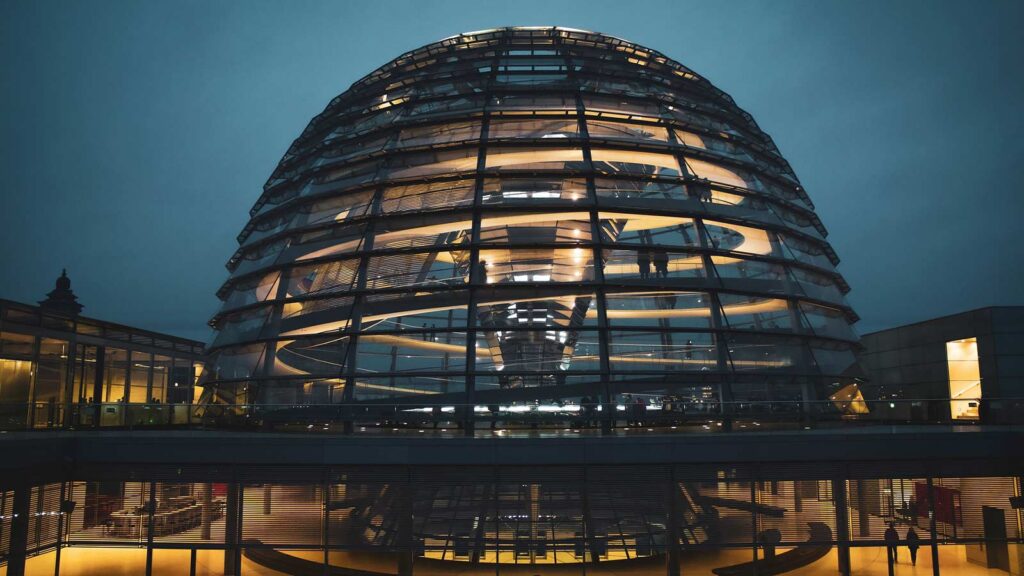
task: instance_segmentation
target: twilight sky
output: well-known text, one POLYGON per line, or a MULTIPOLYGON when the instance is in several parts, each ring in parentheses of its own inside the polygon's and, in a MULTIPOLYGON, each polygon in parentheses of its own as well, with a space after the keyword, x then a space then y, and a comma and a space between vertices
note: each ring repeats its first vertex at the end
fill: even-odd
POLYGON ((219 305, 214 293, 227 276, 224 266, 262 186, 291 141, 331 98, 376 67, 410 49, 461 32, 508 25, 558 25, 599 31, 652 47, 687 65, 733 96, 775 140, 806 187, 842 261, 840 269, 853 289, 848 298, 861 316, 860 333, 988 305, 1024 303, 1024 244, 1021 221, 1024 210, 1024 2, 1011 0, 823 2, 541 1, 278 2, 256 1, 99 1, 3 0, 0 11, 0 298, 31 302, 41 299, 65 265, 87 315, 205 340, 211 334, 205 323, 219 305))

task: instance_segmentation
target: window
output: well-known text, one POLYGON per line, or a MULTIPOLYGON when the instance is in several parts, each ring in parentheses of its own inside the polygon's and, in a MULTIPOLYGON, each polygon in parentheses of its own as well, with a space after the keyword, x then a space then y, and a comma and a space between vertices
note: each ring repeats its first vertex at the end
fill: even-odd
POLYGON ((604 120, 591 119, 587 121, 588 134, 591 138, 598 139, 644 141, 668 142, 668 130, 661 126, 634 123, 616 122, 604 120))
POLYGON ((594 148, 591 153, 595 171, 602 174, 626 174, 648 176, 680 176, 682 172, 675 156, 670 154, 624 150, 594 148))
POLYGON ((972 337, 964 339, 950 341, 946 343, 946 350, 951 417, 955 420, 976 420, 980 417, 979 406, 982 393, 977 338, 972 337))

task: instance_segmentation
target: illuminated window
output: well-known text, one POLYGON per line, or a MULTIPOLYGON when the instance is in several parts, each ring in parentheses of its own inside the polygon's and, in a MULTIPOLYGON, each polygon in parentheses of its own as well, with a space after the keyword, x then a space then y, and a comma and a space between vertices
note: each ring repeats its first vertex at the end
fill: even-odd
POLYGON ((972 338, 950 341, 946 343, 947 362, 951 417, 955 420, 977 420, 979 416, 979 406, 982 395, 977 343, 977 338, 972 338))

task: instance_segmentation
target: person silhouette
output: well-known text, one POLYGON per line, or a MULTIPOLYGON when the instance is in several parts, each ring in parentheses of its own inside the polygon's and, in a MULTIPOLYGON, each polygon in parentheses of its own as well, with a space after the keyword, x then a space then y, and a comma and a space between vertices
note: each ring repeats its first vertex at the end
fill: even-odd
POLYGON ((637 253, 637 262, 640 279, 647 279, 650 277, 651 263, 651 259, 649 254, 646 250, 642 250, 637 253))
POLYGON ((661 278, 668 278, 668 256, 666 252, 662 250, 659 250, 653 253, 652 259, 654 266, 656 277, 661 278))
POLYGON ((888 527, 885 531, 883 536, 887 550, 887 559, 891 568, 893 564, 897 562, 897 550, 899 543, 899 537, 894 522, 890 522, 888 527))
POLYGON ((912 527, 909 527, 905 538, 912 564, 912 565, 916 565, 916 560, 918 549, 920 545, 920 539, 912 527))

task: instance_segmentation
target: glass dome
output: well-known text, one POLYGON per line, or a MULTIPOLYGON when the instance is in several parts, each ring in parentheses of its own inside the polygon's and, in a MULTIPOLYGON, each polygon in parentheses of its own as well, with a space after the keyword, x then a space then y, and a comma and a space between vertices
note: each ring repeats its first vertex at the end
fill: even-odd
POLYGON ((494 29, 455 36, 404 54, 355 83, 309 123, 268 180, 228 264, 230 276, 218 293, 224 305, 212 320, 211 363, 203 382, 203 403, 257 407, 262 418, 278 413, 343 422, 348 426, 394 426, 417 418, 452 421, 465 430, 486 426, 614 426, 640 410, 731 418, 750 412, 792 419, 820 406, 835 392, 856 382, 856 316, 843 297, 848 290, 813 204, 773 142, 731 98, 700 76, 652 49, 601 34, 551 27, 494 29))

